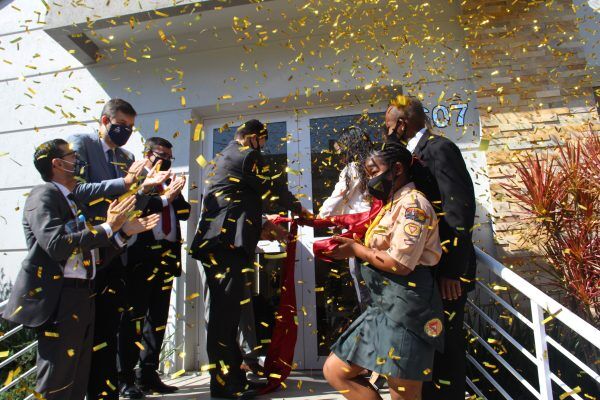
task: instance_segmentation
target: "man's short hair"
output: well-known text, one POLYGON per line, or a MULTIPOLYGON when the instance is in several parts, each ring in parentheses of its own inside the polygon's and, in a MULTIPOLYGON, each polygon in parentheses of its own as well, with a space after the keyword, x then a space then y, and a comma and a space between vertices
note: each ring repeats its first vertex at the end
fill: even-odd
POLYGON ((411 96, 399 95, 391 100, 390 104, 398 109, 404 118, 411 120, 416 120, 425 124, 429 123, 429 119, 425 111, 425 109, 421 101, 417 97, 411 96))
POLYGON ((146 140, 144 146, 144 151, 147 152, 152 151, 152 149, 156 146, 162 146, 167 148, 172 149, 173 145, 168 140, 161 137, 151 137, 146 140))
POLYGON ((106 115, 109 119, 117 117, 115 116, 119 111, 127 115, 136 117, 137 113, 131 104, 126 101, 122 99, 117 98, 115 99, 110 99, 104 106, 102 110, 101 117, 106 115))
POLYGON ((242 139, 246 136, 253 134, 259 135, 262 133, 266 132, 266 127, 263 123, 256 119, 251 119, 243 124, 236 130, 235 137, 237 139, 242 139))
POLYGON ((64 152, 58 146, 68 145, 68 142, 62 139, 52 139, 54 140, 46 141, 37 147, 34 153, 34 165, 40 174, 43 180, 47 182, 51 181, 53 176, 52 167, 52 160, 56 158, 60 158, 64 156, 64 152))

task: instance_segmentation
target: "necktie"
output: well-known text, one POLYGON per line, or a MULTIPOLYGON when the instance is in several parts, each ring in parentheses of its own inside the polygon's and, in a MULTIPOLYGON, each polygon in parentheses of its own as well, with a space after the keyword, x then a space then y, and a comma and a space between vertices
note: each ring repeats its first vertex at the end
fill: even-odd
POLYGON ((168 236, 171 231, 171 219, 170 204, 162 209, 162 230, 166 238, 167 235, 168 236))
POLYGON ((112 178, 117 178, 117 174, 116 165, 114 164, 115 156, 114 150, 111 149, 107 150, 107 151, 109 166, 110 173, 112 178))
MULTIPOLYGON (((94 269, 92 252, 90 250, 82 251, 81 250, 83 267, 86 271, 86 278, 90 280, 93 276, 94 269)), ((66 196, 70 201, 70 206, 75 218, 77 225, 77 229, 85 229, 85 219, 82 214, 78 213, 77 203, 76 203, 74 195, 70 193, 66 196)))

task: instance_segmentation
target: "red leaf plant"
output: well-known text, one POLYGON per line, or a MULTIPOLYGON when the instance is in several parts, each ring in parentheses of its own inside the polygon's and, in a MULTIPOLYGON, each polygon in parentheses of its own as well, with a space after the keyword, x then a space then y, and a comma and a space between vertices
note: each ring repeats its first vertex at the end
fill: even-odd
POLYGON ((528 153, 516 163, 516 174, 504 188, 512 198, 522 209, 528 220, 528 229, 524 229, 524 239, 536 245, 545 260, 544 269, 550 284, 561 289, 559 294, 560 300, 588 321, 597 326, 600 322, 600 139, 593 131, 590 135, 557 144, 556 152, 536 153, 528 153))

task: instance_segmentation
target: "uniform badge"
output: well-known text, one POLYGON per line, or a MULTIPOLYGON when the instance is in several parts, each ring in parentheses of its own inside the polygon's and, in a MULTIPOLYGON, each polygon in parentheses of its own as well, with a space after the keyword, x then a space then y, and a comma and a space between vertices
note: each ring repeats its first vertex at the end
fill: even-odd
POLYGON ((439 318, 435 318, 430 320, 425 324, 424 328, 425 332, 428 336, 433 338, 437 337, 442 333, 443 327, 442 321, 439 318))
POLYGON ((427 219, 427 215, 425 211, 423 209, 416 207, 410 207, 406 209, 405 214, 405 218, 410 219, 419 223, 425 223, 427 219))
POLYGON ((421 231, 421 226, 414 223, 408 223, 404 225, 404 232, 408 235, 412 237, 417 237, 420 235, 421 231))

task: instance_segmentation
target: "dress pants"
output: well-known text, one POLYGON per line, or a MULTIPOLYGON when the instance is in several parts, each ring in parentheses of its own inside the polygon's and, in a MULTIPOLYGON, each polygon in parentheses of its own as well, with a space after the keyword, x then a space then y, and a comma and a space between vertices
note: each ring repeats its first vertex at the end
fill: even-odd
POLYGON ((151 266, 144 263, 137 263, 127 271, 126 288, 129 309, 123 313, 119 330, 118 349, 119 375, 119 382, 133 383, 135 379, 134 369, 139 359, 140 363, 140 378, 145 381, 155 374, 159 366, 159 358, 167 324, 173 280, 173 276, 169 274, 159 273, 154 274, 151 266), (142 344, 143 351, 136 343, 142 344))
POLYGON ((120 258, 115 258, 106 268, 97 272, 96 279, 96 312, 91 370, 88 387, 87 400, 118 400, 117 349, 117 335, 122 313, 126 305, 125 294, 124 267, 120 258))
POLYGON ((90 368, 94 322, 94 305, 92 289, 63 287, 56 313, 51 319, 37 330, 38 347, 37 352, 37 378, 36 391, 48 400, 83 400, 86 393, 90 368))
POLYGON ((257 345, 256 324, 254 312, 252 281, 252 272, 243 274, 244 280, 243 299, 250 299, 252 300, 242 305, 241 304, 240 324, 238 332, 238 343, 242 352, 244 362, 249 363, 258 363, 258 359, 261 349, 256 349, 257 345))
POLYGON ((465 330, 463 325, 466 301, 468 295, 463 286, 463 291, 462 295, 459 299, 452 301, 443 300, 445 337, 444 350, 444 354, 436 352, 434 357, 433 376, 433 380, 429 382, 424 382, 422 400, 464 400, 465 396, 466 382, 466 355, 465 357, 467 339, 465 330))
POLYGON ((208 249, 201 257, 206 277, 206 283, 209 289, 210 305, 207 329, 207 350, 209 361, 211 378, 210 387, 212 392, 238 392, 244 389, 246 378, 240 367, 242 360, 242 356, 239 345, 236 339, 240 322, 241 304, 244 294, 244 279, 241 271, 245 268, 250 268, 252 264, 250 256, 243 249, 227 249, 222 247, 208 249))

